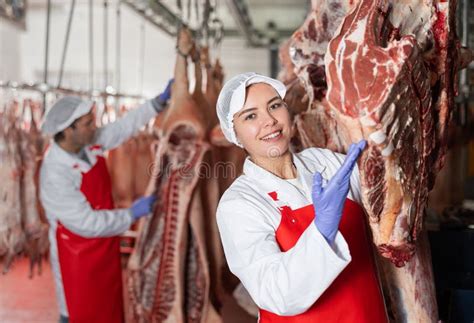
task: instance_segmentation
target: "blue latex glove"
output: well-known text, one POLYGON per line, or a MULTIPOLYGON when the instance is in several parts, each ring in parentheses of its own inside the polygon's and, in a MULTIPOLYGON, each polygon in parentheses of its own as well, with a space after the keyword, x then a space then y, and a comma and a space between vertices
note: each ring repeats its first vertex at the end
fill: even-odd
POLYGON ((136 220, 143 216, 150 214, 152 211, 152 206, 153 204, 156 200, 156 196, 152 195, 152 196, 143 197, 136 200, 135 200, 130 209, 131 210, 133 219, 136 220))
POLYGON ((161 102, 165 103, 170 99, 171 95, 171 91, 172 85, 174 81, 173 77, 172 79, 169 80, 167 85, 165 89, 158 97, 159 98, 161 102))
POLYGON ((313 177, 312 194, 312 198, 315 211, 315 225, 321 233, 331 245, 334 241, 337 233, 345 202, 350 186, 350 177, 359 156, 366 145, 366 141, 362 140, 356 144, 352 144, 349 148, 347 155, 343 164, 331 179, 325 188, 322 187, 322 177, 320 173, 316 172, 313 177))
POLYGON ((167 85, 164 91, 160 94, 151 100, 152 105, 157 112, 159 113, 165 109, 168 100, 170 99, 171 95, 171 90, 174 80, 173 78, 169 80, 167 85))

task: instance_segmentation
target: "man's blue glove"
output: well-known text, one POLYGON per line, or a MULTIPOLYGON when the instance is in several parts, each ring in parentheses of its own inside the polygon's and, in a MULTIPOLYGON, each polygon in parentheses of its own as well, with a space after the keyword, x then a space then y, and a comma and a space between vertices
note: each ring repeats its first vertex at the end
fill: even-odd
POLYGON ((171 91, 174 80, 173 78, 169 80, 167 85, 164 91, 153 99, 151 101, 153 106, 157 112, 161 112, 165 107, 167 103, 171 96, 171 91))
POLYGON ((162 103, 163 102, 165 103, 170 99, 171 95, 171 91, 172 85, 174 81, 174 78, 173 78, 169 80, 167 85, 164 91, 158 96, 162 103))
POLYGON ((143 197, 136 200, 132 205, 130 209, 132 214, 133 219, 136 220, 143 216, 150 214, 152 211, 152 206, 153 204, 156 200, 156 196, 152 195, 152 196, 143 197))
POLYGON ((313 177, 312 194, 312 198, 315 211, 315 218, 314 222, 316 226, 321 233, 331 245, 334 241, 337 233, 345 202, 350 186, 350 177, 359 156, 366 145, 366 141, 362 140, 356 144, 352 144, 349 148, 347 155, 343 164, 329 182, 325 188, 322 187, 322 177, 320 173, 316 172, 313 177))

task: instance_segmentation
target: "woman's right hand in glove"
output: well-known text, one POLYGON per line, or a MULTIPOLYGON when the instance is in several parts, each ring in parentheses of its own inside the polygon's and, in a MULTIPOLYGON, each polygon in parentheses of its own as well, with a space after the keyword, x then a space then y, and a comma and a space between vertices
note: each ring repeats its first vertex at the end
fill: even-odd
POLYGON ((362 140, 356 144, 352 144, 349 148, 344 162, 337 172, 329 181, 326 187, 322 188, 322 177, 320 173, 316 172, 313 177, 312 193, 312 197, 315 213, 315 218, 314 222, 316 226, 321 233, 330 244, 334 242, 339 226, 346 198, 349 191, 350 183, 350 177, 358 158, 366 145, 366 141, 362 140))

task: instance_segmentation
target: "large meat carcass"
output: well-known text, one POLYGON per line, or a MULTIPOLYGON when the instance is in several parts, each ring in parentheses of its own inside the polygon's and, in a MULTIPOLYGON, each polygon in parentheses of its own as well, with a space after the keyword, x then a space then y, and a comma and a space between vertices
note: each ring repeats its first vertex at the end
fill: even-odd
MULTIPOLYGON (((203 156, 202 165, 202 171, 196 190, 194 199, 200 199, 202 205, 203 219, 203 225, 208 263, 210 283, 210 300, 216 310, 220 310, 223 298, 222 277, 222 269, 224 266, 224 255, 215 218, 218 202, 220 194, 219 189, 219 185, 221 178, 215 174, 223 157, 218 147, 210 146, 209 152, 203 156)), ((208 121, 206 139, 208 139, 210 132, 218 122, 215 106, 219 89, 218 85, 221 80, 214 75, 214 69, 210 62, 210 55, 208 46, 200 49, 196 48, 193 57, 195 76, 195 87, 192 96, 195 101, 206 117, 208 121), (203 74, 202 63, 205 67, 206 85, 207 86, 203 87, 203 74)))
POLYGON ((281 80, 286 84, 288 92, 285 100, 296 114, 294 120, 296 128, 296 135, 293 141, 296 148, 301 149, 308 147, 325 147, 338 152, 344 151, 344 134, 332 116, 329 106, 325 98, 327 87, 325 71, 324 58, 328 44, 345 15, 353 8, 356 2, 355 0, 331 0, 325 1, 313 0, 311 10, 303 24, 281 48, 280 55, 284 69, 279 75, 281 80))
POLYGON ((5 105, 5 110, 0 113, 0 177, 3 181, 0 187, 0 260, 3 260, 3 273, 7 272, 15 258, 22 255, 28 256, 30 261, 30 278, 33 276, 36 265, 40 275, 42 262, 49 250, 48 231, 48 225, 39 198, 39 168, 45 141, 37 126, 37 122, 41 117, 40 104, 26 98, 22 103, 15 98, 5 105))
MULTIPOLYGON (((127 140, 119 146, 109 151, 107 157, 107 164, 111 179, 114 203, 117 208, 126 208, 130 207, 134 200, 144 195, 150 178, 150 172, 153 162, 153 147, 154 137, 151 130, 151 126, 147 125, 132 137, 127 140)), ((101 120, 102 125, 115 121, 115 109, 110 105, 105 105, 101 120)), ((122 117, 130 110, 124 104, 119 109, 118 118, 122 117)))
MULTIPOLYGON (((119 146, 109 151, 107 157, 107 164, 111 180, 113 196, 115 207, 122 208, 130 207, 134 199, 135 195, 134 172, 135 174, 134 162, 134 158, 137 154, 137 143, 134 137, 127 140, 119 146)), ((106 105, 104 108, 103 115, 101 119, 103 125, 114 121, 115 111, 112 106, 106 105)), ((126 106, 121 106, 119 111, 118 118, 122 117, 127 111, 126 106)))
POLYGON ((0 178, 2 182, 0 186, 0 257, 4 257, 3 264, 3 273, 7 272, 15 256, 24 250, 25 235, 22 226, 21 193, 21 174, 22 168, 20 150, 20 130, 17 115, 19 111, 19 105, 18 101, 13 101, 10 105, 6 106, 6 110, 0 113, 0 178))
POLYGON ((455 31, 455 17, 456 1, 401 1, 363 0, 359 1, 313 1, 312 10, 305 23, 292 37, 289 51, 295 71, 310 97, 308 110, 295 118, 301 147, 320 146, 344 152, 349 143, 365 138, 370 144, 359 160, 364 206, 367 211, 374 242, 381 256, 382 277, 388 302, 391 306, 391 319, 398 322, 436 322, 438 318, 432 275, 429 248, 425 235, 421 233, 424 210, 429 189, 433 186, 436 172, 442 167, 446 146, 446 131, 450 118, 456 92, 455 77, 459 68, 466 64, 466 50, 460 48, 455 31))
MULTIPOLYGON (((159 143, 155 159, 155 168, 149 188, 149 193, 155 194, 158 199, 152 216, 141 223, 137 244, 130 258, 128 268, 128 280, 130 303, 134 322, 221 322, 220 317, 209 299, 210 281, 205 238, 205 227, 203 215, 203 205, 197 189, 202 167, 202 161, 210 146, 205 140, 208 126, 204 112, 197 104, 189 92, 189 84, 187 74, 187 57, 178 54, 175 69, 175 79, 170 106, 160 121, 161 126, 157 131, 159 143)), ((192 50, 193 44, 189 30, 182 29, 179 35, 179 51, 187 55, 192 50)))
POLYGON ((24 250, 30 261, 30 277, 33 277, 36 265, 40 275, 42 268, 42 262, 49 249, 48 232, 48 224, 39 201, 39 170, 45 145, 45 139, 42 135, 37 125, 38 120, 40 113, 40 106, 32 100, 26 99, 23 104, 23 115, 21 119, 20 136, 20 153, 22 166, 21 181, 21 195, 22 219, 22 225, 25 236, 25 241, 24 250))

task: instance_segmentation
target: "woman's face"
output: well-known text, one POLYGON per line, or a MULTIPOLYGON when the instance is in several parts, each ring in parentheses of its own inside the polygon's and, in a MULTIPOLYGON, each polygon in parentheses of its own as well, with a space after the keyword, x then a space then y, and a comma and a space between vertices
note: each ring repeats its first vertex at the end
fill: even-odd
POLYGON ((291 119, 286 105, 280 97, 275 89, 269 85, 264 83, 257 83, 248 87, 246 93, 246 99, 243 108, 234 115, 234 128, 239 141, 247 151, 252 158, 258 159, 279 157, 288 151, 291 134, 291 119))

